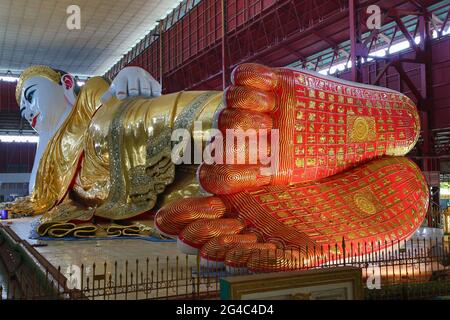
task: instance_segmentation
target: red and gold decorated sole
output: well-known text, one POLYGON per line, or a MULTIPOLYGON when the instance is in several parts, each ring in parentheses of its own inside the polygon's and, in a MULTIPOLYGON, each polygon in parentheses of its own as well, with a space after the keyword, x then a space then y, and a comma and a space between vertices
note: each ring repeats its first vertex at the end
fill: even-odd
POLYGON ((425 216, 428 206, 428 188, 422 173, 412 161, 403 157, 385 157, 367 163, 340 174, 327 178, 315 183, 306 183, 287 186, 267 186, 252 192, 244 192, 224 197, 248 224, 258 231, 265 241, 278 242, 284 247, 323 248, 325 250, 334 249, 336 245, 341 249, 343 238, 347 243, 346 250, 350 250, 350 243, 356 251, 359 245, 374 243, 373 250, 377 250, 407 238, 419 227, 425 216))
POLYGON ((420 132, 420 122, 417 110, 413 102, 403 94, 386 89, 355 84, 300 71, 284 69, 278 71, 279 80, 277 109, 273 116, 275 120, 274 127, 280 129, 280 175, 273 180, 278 184, 297 182, 315 181, 343 171, 357 164, 383 155, 400 156, 405 155, 414 147, 420 132))

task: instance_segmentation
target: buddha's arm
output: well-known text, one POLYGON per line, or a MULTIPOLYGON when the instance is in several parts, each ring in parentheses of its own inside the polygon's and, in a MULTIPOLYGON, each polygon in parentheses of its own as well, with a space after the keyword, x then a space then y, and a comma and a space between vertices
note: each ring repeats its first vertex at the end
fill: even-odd
MULTIPOLYGON (((222 101, 223 92, 213 92, 194 91, 170 94, 150 99, 130 99, 108 106, 101 107, 94 116, 86 137, 84 149, 84 157, 81 168, 77 177, 74 190, 85 203, 100 205, 106 201, 111 192, 119 183, 111 184, 110 179, 114 172, 121 172, 128 189, 131 193, 145 192, 129 190, 146 189, 137 185, 137 181, 130 181, 129 177, 135 175, 137 171, 149 166, 150 148, 159 141, 164 140, 170 142, 170 135, 174 129, 187 129, 197 140, 202 138, 201 132, 212 127, 213 118, 222 101), (201 121, 202 131, 193 133, 194 121, 201 121), (114 149, 120 150, 120 156, 114 153, 114 149)), ((176 177, 170 192, 164 193, 163 198, 169 197, 174 192, 180 195, 180 189, 187 187, 190 196, 193 191, 190 185, 194 178, 194 172, 180 177, 176 177)), ((146 176, 143 172, 139 176, 146 176)))

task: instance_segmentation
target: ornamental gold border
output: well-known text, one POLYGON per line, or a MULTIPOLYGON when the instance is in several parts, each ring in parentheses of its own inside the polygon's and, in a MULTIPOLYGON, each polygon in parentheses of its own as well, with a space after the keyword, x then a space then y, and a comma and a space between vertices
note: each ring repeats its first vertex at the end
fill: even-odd
POLYGON ((369 116, 347 116, 347 137, 349 143, 358 143, 371 142, 376 140, 376 128, 375 117, 369 116))
POLYGON ((227 277, 221 279, 221 298, 229 300, 242 300, 242 296, 250 294, 271 292, 286 289, 299 289, 305 287, 324 285, 329 285, 350 282, 352 286, 353 300, 361 300, 364 298, 362 281, 362 269, 354 267, 339 267, 330 269, 306 270, 289 272, 273 273, 265 273, 261 274, 227 277))

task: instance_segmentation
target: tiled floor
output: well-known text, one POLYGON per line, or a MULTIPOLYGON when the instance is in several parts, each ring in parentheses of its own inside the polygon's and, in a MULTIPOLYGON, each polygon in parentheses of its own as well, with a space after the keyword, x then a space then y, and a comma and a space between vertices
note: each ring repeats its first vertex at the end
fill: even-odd
POLYGON ((181 255, 178 250, 175 242, 153 242, 142 240, 122 239, 102 240, 62 241, 60 240, 50 241, 29 240, 31 219, 25 218, 7 222, 13 231, 31 244, 35 246, 36 250, 41 254, 53 265, 61 268, 61 272, 71 281, 73 276, 79 282, 72 284, 76 287, 81 287, 78 275, 83 271, 83 279, 85 283, 88 277, 92 280, 94 273, 94 262, 95 264, 95 276, 105 275, 106 279, 118 277, 122 274, 123 281, 130 280, 131 272, 136 278, 136 273, 142 278, 151 277, 153 270, 153 277, 175 277, 177 268, 179 276, 186 273, 186 268, 195 268, 197 264, 196 257, 181 255))

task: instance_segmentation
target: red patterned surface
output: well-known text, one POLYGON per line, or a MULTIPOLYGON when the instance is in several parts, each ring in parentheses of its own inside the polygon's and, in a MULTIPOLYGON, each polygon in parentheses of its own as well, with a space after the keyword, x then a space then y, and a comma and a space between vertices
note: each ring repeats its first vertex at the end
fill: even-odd
MULTIPOLYGON (((199 249, 213 246, 221 257, 227 257, 227 250, 239 250, 224 245, 221 252, 212 239, 218 236, 256 233, 260 243, 275 243, 280 250, 268 250, 267 255, 261 258, 261 252, 251 250, 236 260, 224 258, 233 265, 243 263, 253 270, 276 270, 297 265, 299 260, 319 253, 315 250, 331 251, 335 254, 343 254, 342 242, 346 240, 345 252, 358 255, 377 251, 407 238, 419 227, 426 214, 429 198, 427 184, 418 167, 410 160, 402 156, 414 147, 420 131, 418 112, 410 99, 399 93, 374 87, 366 87, 334 80, 296 70, 267 68, 248 63, 237 68, 233 74, 233 86, 227 91, 225 112, 232 109, 234 116, 221 123, 220 129, 235 128, 244 118, 245 128, 266 129, 266 123, 258 120, 262 115, 273 120, 273 129, 279 129, 279 168, 267 176, 258 175, 262 165, 239 164, 201 165, 198 178, 204 189, 223 201, 228 209, 224 216, 209 220, 198 220, 188 225, 179 235, 180 241, 199 249), (256 102, 262 95, 275 100, 275 107, 258 108, 256 102), (240 230, 241 222, 246 226, 240 230), (239 117, 241 111, 246 117, 239 117)), ((188 208, 181 205, 177 208, 188 216, 203 210, 195 204, 188 208)), ((276 149, 271 141, 271 153, 276 149)))

